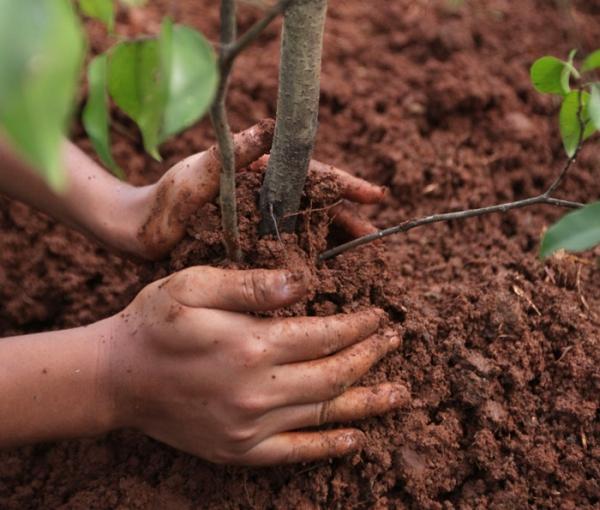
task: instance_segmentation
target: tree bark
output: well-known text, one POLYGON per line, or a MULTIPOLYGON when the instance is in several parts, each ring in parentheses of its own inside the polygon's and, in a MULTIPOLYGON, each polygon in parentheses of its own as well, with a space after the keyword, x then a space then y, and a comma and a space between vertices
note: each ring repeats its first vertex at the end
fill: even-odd
POLYGON ((327 4, 327 0, 298 0, 290 5, 285 11, 283 24, 276 123, 274 140, 264 182, 260 194, 260 208, 262 217, 259 231, 264 235, 277 233, 281 231, 292 232, 295 227, 296 218, 293 214, 298 211, 314 143, 318 122, 322 41, 327 4))

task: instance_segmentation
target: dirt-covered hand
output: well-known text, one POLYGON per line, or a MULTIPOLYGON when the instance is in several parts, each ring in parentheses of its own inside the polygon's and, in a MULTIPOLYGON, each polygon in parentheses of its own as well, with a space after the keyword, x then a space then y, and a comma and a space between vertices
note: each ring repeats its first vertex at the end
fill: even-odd
POLYGON ((213 462, 255 465, 297 462, 347 454, 361 448, 365 438, 363 432, 352 428, 321 431, 296 431, 325 423, 353 420, 381 413, 408 404, 408 390, 402 384, 386 383, 371 387, 348 388, 385 354, 398 347, 400 339, 392 333, 377 333, 385 314, 378 310, 325 317, 261 318, 245 313, 270 310, 291 304, 301 298, 306 291, 302 276, 284 270, 223 270, 207 267, 192 267, 149 285, 136 298, 123 313, 115 317, 113 340, 107 356, 108 378, 112 383, 118 426, 134 427, 159 440, 213 462))
MULTIPOLYGON (((370 183, 343 170, 316 160, 311 160, 309 167, 309 173, 317 173, 330 176, 340 185, 340 194, 342 201, 329 208, 328 212, 334 223, 343 229, 352 237, 360 237, 378 230, 370 221, 362 216, 356 209, 355 204, 377 204, 383 201, 387 193, 387 188, 370 183)), ((262 172, 268 163, 269 155, 264 155, 249 167, 251 171, 262 172)))
MULTIPOLYGON (((208 150, 186 158, 174 166, 154 185, 147 187, 142 211, 135 215, 141 219, 136 229, 133 252, 144 258, 158 259, 166 255, 183 237, 187 220, 199 207, 215 199, 219 190, 220 159, 217 147, 213 146, 208 150)), ((334 221, 355 238, 376 230, 372 224, 359 216, 348 202, 363 204, 373 204, 381 202, 386 193, 386 189, 369 183, 335 167, 313 160, 308 171, 330 174, 338 181, 341 189, 341 195, 347 202, 338 204, 329 211, 334 221)), ((238 169, 246 167, 256 160, 266 162, 268 156, 264 154, 270 150, 274 128, 274 120, 267 119, 234 136, 236 163, 238 169)), ((260 163, 252 168, 261 168, 260 163)))
MULTIPOLYGON (((135 246, 131 251, 146 259, 159 259, 168 254, 184 235, 187 220, 198 208, 215 199, 218 193, 221 166, 218 148, 214 146, 205 151, 191 156, 181 161, 168 170, 156 184, 147 187, 143 210, 140 214, 140 224, 135 233, 135 246)), ((238 169, 245 167, 270 150, 274 128, 274 120, 266 119, 246 130, 235 135, 234 140, 236 165, 238 169)))

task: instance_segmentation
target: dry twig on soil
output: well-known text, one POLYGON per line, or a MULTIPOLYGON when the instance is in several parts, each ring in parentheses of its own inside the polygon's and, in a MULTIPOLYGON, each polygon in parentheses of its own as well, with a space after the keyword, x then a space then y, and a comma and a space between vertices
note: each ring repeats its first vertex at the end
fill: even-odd
POLYGON ((581 114, 581 90, 580 93, 580 102, 577 114, 580 126, 578 143, 574 152, 568 159, 557 176, 546 191, 537 196, 511 202, 484 207, 437 214, 405 221, 395 226, 378 231, 355 239, 326 251, 317 258, 320 262, 336 256, 346 251, 394 234, 408 231, 418 227, 434 223, 465 219, 495 213, 504 213, 511 210, 541 204, 574 209, 582 207, 584 204, 556 198, 551 196, 559 186, 574 163, 582 147, 584 130, 585 126, 581 114))

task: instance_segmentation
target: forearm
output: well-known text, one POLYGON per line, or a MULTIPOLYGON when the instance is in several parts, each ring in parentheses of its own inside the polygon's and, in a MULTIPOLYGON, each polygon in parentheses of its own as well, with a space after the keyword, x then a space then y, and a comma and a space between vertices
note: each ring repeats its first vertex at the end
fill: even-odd
POLYGON ((88 326, 74 329, 0 339, 0 448, 51 440, 97 435, 109 431, 115 422, 111 387, 103 368, 106 349, 111 336, 111 318, 88 326))
POLYGON ((65 140, 63 147, 63 160, 67 178, 66 189, 59 194, 50 188, 27 163, 17 156, 7 143, 0 136, 0 191, 13 198, 26 203, 102 242, 124 251, 136 251, 130 246, 135 237, 133 229, 137 228, 143 215, 147 214, 148 192, 147 188, 137 188, 120 181, 98 165, 73 144, 65 140))

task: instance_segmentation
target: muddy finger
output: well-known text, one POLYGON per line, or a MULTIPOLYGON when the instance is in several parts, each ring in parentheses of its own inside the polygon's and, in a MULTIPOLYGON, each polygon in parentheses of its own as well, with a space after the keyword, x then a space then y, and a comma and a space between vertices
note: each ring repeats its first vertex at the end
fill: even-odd
POLYGON ((352 421, 383 414, 392 410, 405 407, 410 403, 410 391, 401 383, 384 383, 377 386, 352 388, 332 400, 317 403, 281 408, 273 411, 265 416, 265 420, 277 426, 277 432, 322 425, 326 423, 336 423, 352 421))
POLYGON ((379 309, 370 309, 351 314, 341 314, 325 317, 303 317, 272 320, 267 326, 264 337, 268 338, 276 353, 274 361, 279 364, 291 363, 319 359, 339 351, 366 338, 375 332, 383 323, 386 317, 385 312, 379 309))
POLYGON ((387 188, 370 183, 363 179, 354 176, 345 171, 324 163, 312 159, 308 170, 312 171, 332 175, 341 187, 341 193, 342 197, 354 202, 365 204, 373 204, 380 203, 384 198, 387 192, 387 188))
POLYGON ((331 431, 313 432, 292 432, 280 433, 265 440, 240 457, 234 459, 234 463, 246 465, 264 465, 285 464, 314 461, 316 460, 343 456, 360 450, 364 445, 366 438, 361 431, 354 429, 340 429, 331 431))
POLYGON ((370 234, 379 230, 371 222, 364 218, 362 218, 354 208, 347 204, 341 203, 330 209, 329 213, 334 223, 345 231, 351 236, 355 238, 370 234))
POLYGON ((315 403, 333 399, 344 392, 386 354, 398 348, 402 340, 392 330, 388 330, 383 334, 372 335, 366 339, 343 350, 334 355, 319 360, 278 367, 274 370, 276 378, 280 381, 276 386, 282 405, 293 405, 315 403))

